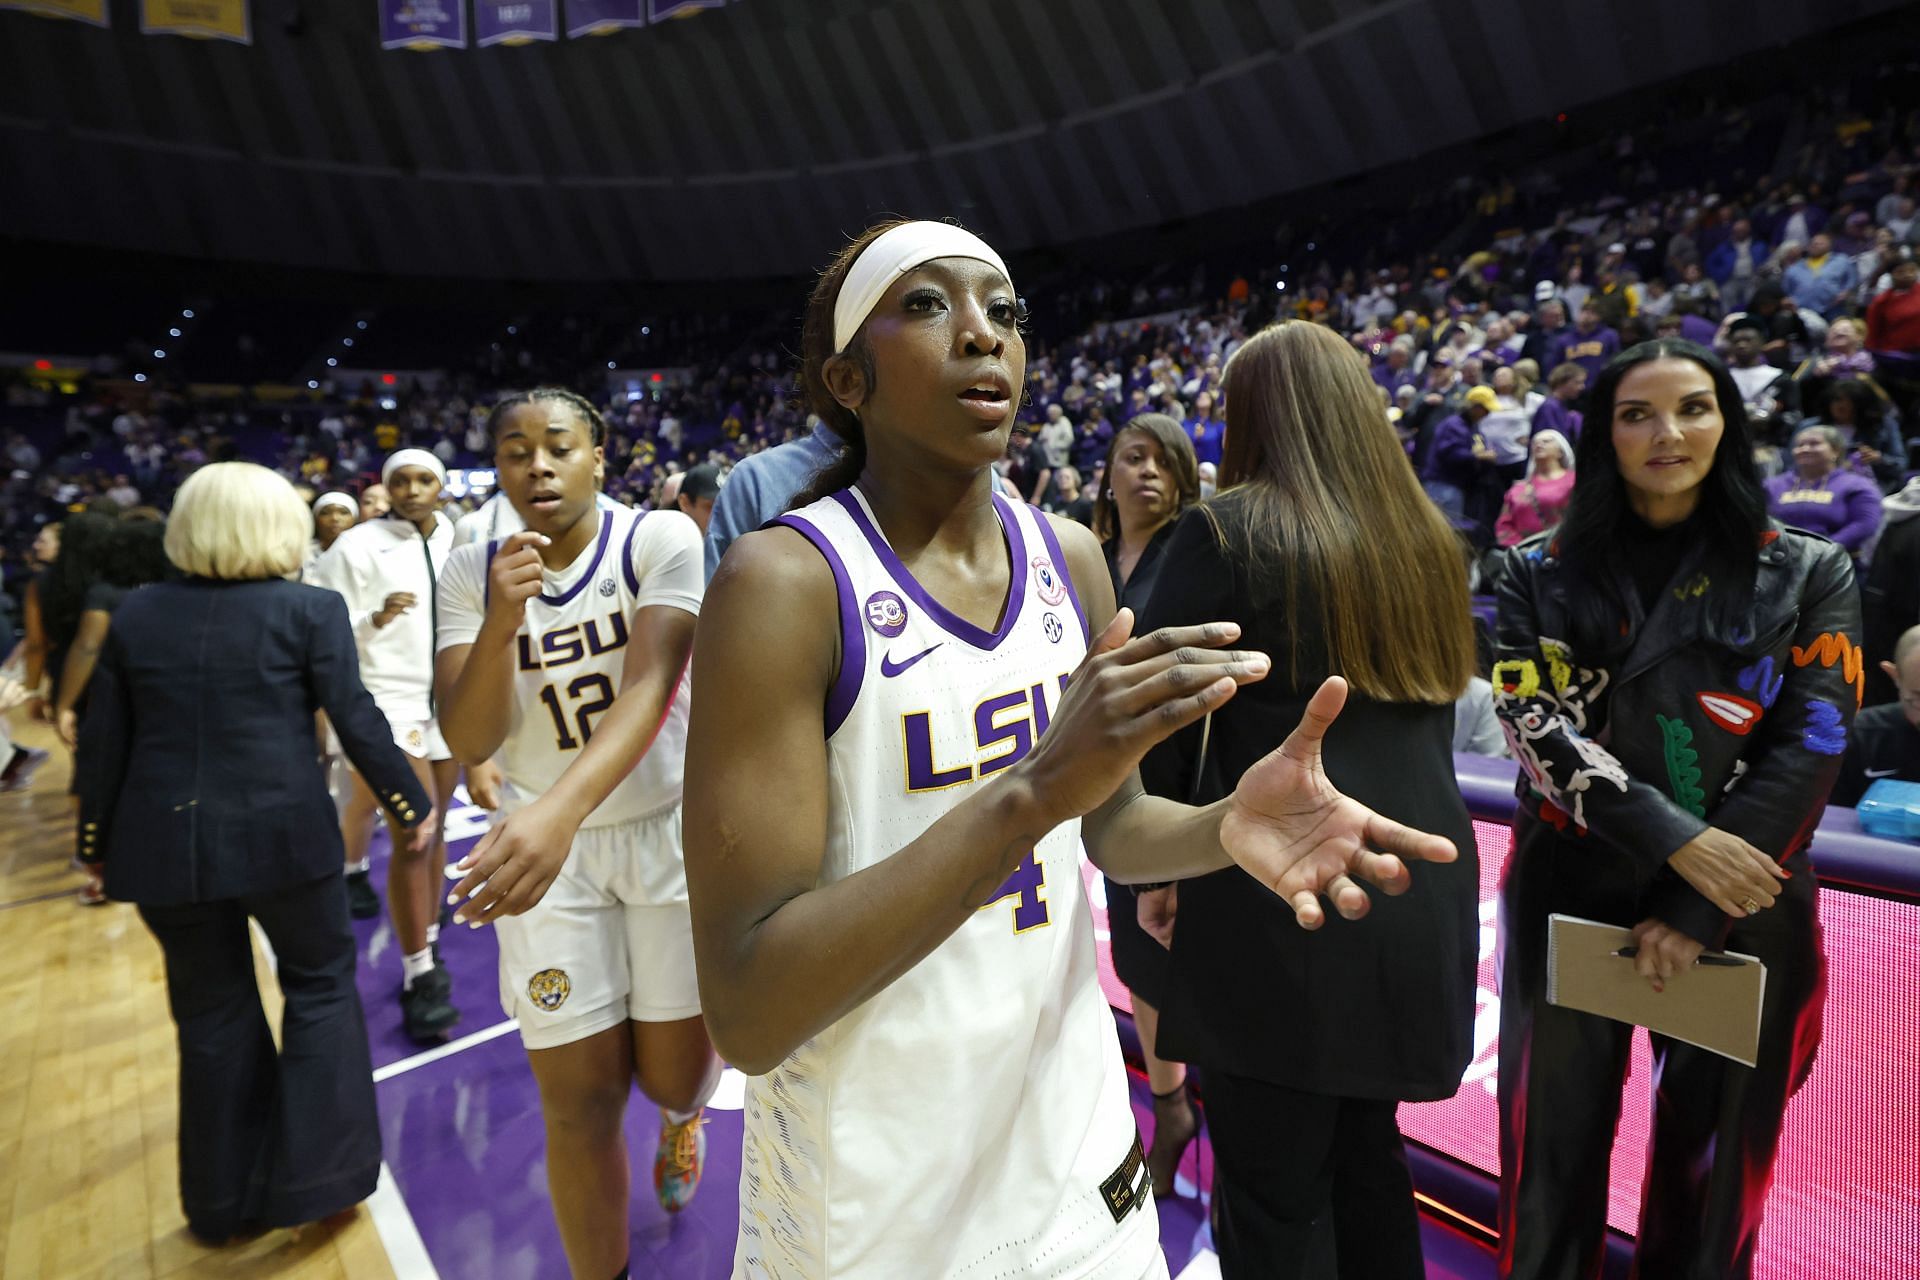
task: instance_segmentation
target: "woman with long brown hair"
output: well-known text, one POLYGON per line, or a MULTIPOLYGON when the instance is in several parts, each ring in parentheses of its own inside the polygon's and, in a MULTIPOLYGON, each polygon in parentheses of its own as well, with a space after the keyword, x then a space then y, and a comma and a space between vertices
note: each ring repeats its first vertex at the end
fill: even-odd
MULTIPOLYGON (((1128 421, 1110 442, 1104 469, 1105 483, 1095 501, 1093 529, 1101 542, 1116 601, 1140 614, 1152 595, 1177 517, 1200 498, 1196 451, 1182 423, 1167 414, 1141 414, 1128 421)), ((1152 931, 1176 892, 1169 886, 1142 886, 1142 893, 1109 877, 1105 882, 1111 954, 1116 974, 1131 993, 1131 1009, 1154 1101, 1154 1129, 1146 1160, 1156 1196, 1170 1196, 1179 1159, 1199 1127, 1186 1092, 1186 1066, 1159 1058, 1153 1048, 1157 1036, 1159 992, 1165 981, 1167 951, 1152 931)))
POLYGON ((1237 870, 1190 879, 1181 884, 1156 1053, 1199 1066, 1219 1177, 1219 1242, 1224 1276, 1296 1276, 1332 1235, 1341 1276, 1412 1280, 1424 1274, 1412 1190, 1394 1114, 1399 1102, 1450 1097, 1471 1055, 1477 949, 1477 857, 1452 766, 1453 703, 1469 682, 1475 657, 1465 571, 1452 533, 1408 467, 1360 357, 1328 329, 1295 321, 1265 329, 1236 352, 1225 370, 1228 421, 1219 494, 1178 522, 1141 624, 1150 629, 1221 617, 1240 625, 1243 642, 1273 655, 1273 673, 1147 754, 1141 772, 1150 792, 1205 804, 1227 793, 1240 771, 1275 748, 1323 679, 1343 675, 1352 689, 1347 711, 1326 738, 1326 771, 1334 785, 1401 821, 1450 837, 1462 856, 1453 864, 1415 867, 1407 895, 1375 900, 1369 919, 1303 933, 1284 904, 1237 870))

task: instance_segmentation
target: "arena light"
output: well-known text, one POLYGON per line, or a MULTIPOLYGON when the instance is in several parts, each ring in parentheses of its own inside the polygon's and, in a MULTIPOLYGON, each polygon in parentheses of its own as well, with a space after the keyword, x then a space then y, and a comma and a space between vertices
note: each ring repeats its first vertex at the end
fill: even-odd
POLYGON ((386 373, 382 375, 382 384, 390 386, 396 384, 396 375, 392 373, 386 373))
POLYGON ((509 325, 507 329, 508 336, 516 336, 518 332, 517 326, 509 325))
POLYGON ((650 326, 643 325, 641 329, 641 334, 644 336, 649 336, 651 332, 650 326))
POLYGON ((608 361, 606 366, 608 370, 613 370, 616 366, 615 361, 608 361))
POLYGON ((382 397, 379 402, 381 408, 384 410, 392 411, 397 409, 397 401, 392 397, 382 397))
POLYGON ((181 314, 184 319, 191 319, 195 318, 195 314, 193 310, 184 308, 181 314))
POLYGON ((326 362, 329 368, 338 366, 338 362, 337 358, 329 357, 326 362))
POLYGON ((345 347, 351 348, 354 344, 354 338, 348 337, 342 340, 344 348, 345 347))
POLYGON ((147 381, 147 376, 143 373, 136 373, 134 376, 134 380, 138 383, 143 383, 147 381))
POLYGON ((169 328, 169 337, 178 338, 182 336, 182 332, 178 327, 169 328))
POLYGON ((663 375, 657 372, 651 374, 650 380, 655 383, 659 383, 663 381, 663 375))
POLYGON ((357 328, 363 331, 368 328, 368 322, 363 319, 358 321, 357 322, 357 328))
POLYGON ((317 380, 309 380, 308 385, 309 389, 317 390, 319 388, 319 384, 317 380))
MULTIPOLYGON (((34 369, 41 371, 49 371, 52 367, 51 361, 46 359, 36 359, 34 362, 34 369)), ((609 367, 612 367, 610 363, 609 367)))
POLYGON ((162 359, 166 358, 166 351, 162 349, 156 349, 152 352, 155 359, 162 359))

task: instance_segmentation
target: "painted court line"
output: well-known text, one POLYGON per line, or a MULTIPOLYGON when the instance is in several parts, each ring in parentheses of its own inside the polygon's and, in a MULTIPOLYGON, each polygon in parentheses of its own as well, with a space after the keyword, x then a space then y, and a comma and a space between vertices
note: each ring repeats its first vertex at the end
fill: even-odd
POLYGON ((0 910, 4 910, 66 898, 72 898, 76 893, 76 887, 67 887, 33 896, 0 904, 0 910))
POLYGON ((382 1162, 376 1189, 365 1203, 396 1280, 440 1280, 437 1271, 387 1164, 382 1162))
POLYGON ((475 1046, 498 1038, 516 1029, 517 1023, 508 1019, 458 1039, 375 1070, 373 1080, 379 1083, 453 1055, 475 1046))

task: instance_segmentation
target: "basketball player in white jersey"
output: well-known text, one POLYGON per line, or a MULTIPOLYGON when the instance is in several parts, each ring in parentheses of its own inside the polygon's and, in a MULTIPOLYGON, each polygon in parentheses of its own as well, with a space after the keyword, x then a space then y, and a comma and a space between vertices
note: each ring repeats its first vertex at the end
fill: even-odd
MULTIPOLYGON (((315 582, 345 596, 359 654, 362 680, 391 725, 396 743, 406 753, 441 813, 448 813, 460 771, 437 727, 433 697, 434 595, 451 548, 452 524, 439 509, 447 474, 439 458, 423 449, 404 449, 388 457, 381 470, 391 508, 342 532, 316 563, 315 582)), ((390 826, 394 846, 387 876, 388 907, 402 959, 401 1011, 407 1036, 425 1044, 441 1040, 460 1017, 451 999, 451 977, 434 952, 446 849, 442 834, 428 851, 411 851, 402 833, 390 826)), ((342 835, 347 852, 349 894, 357 915, 377 914, 377 901, 365 881, 374 812, 386 797, 376 797, 356 771, 351 773, 351 791, 341 808, 342 835)))
POLYGON ((1121 882, 1176 879, 1239 864, 1291 901, 1303 926, 1321 923, 1320 892, 1351 917, 1369 905, 1353 876, 1402 892, 1409 873, 1391 854, 1448 860, 1453 846, 1383 819, 1331 789, 1319 767, 1319 740, 1344 700, 1344 684, 1330 680, 1286 744, 1243 778, 1232 800, 1200 810, 1143 795, 1134 766, 1147 748, 1266 674, 1264 655, 1219 650, 1236 635, 1227 623, 1132 637, 1090 533, 991 492, 991 463, 1004 452, 1025 373, 1019 302, 997 253, 947 223, 906 222, 872 228, 824 272, 805 317, 802 375, 812 406, 851 449, 813 488, 819 499, 734 544, 713 580, 696 645, 696 708, 687 765, 687 860, 703 1006, 722 1055, 749 1075, 735 1277, 1139 1280, 1167 1274, 1111 1015, 1096 981, 1091 917, 1079 874, 1080 849, 1121 882))
POLYGON ((704 1147, 701 1112, 720 1075, 699 1009, 680 836, 689 659, 704 586, 702 542, 696 525, 681 513, 599 508, 605 426, 590 403, 571 392, 543 389, 502 399, 490 418, 501 484, 527 528, 503 540, 458 549, 448 566, 441 593, 438 674, 446 738, 462 761, 501 760, 506 774, 501 821, 459 865, 468 875, 453 891, 457 922, 497 923, 503 1006, 517 1020, 541 1092, 552 1203, 573 1276, 588 1280, 627 1275, 629 1174, 621 1118, 634 1081, 663 1111, 653 1173, 656 1195, 669 1213, 685 1207, 697 1188, 704 1147))

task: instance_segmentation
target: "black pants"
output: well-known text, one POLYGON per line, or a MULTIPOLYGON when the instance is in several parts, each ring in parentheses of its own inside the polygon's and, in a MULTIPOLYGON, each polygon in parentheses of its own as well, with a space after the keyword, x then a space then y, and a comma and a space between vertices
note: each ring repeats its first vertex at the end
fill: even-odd
POLYGON ((381 1152, 368 1039, 354 981, 355 952, 342 877, 335 873, 308 884, 227 901, 139 908, 165 955, 169 1002, 179 1038, 180 1191, 189 1225, 200 1235, 218 1240, 249 1226, 290 1226, 312 1221, 357 1204, 375 1189, 381 1152), (277 1054, 256 986, 247 917, 259 919, 277 957, 279 982, 285 997, 281 1048, 277 1054))
POLYGON ((1303 1092, 1210 1069, 1204 1073, 1206 1115, 1218 1171, 1213 1193, 1220 1203, 1218 1246, 1224 1280, 1289 1280, 1294 1277, 1338 1277, 1342 1280, 1423 1280, 1425 1273, 1416 1209, 1394 1102, 1341 1098, 1303 1092))
MULTIPOLYGON (((1567 853, 1546 849, 1515 854, 1502 889, 1502 996, 1500 1014, 1501 1276, 1518 1280, 1596 1280, 1602 1273, 1610 1163, 1633 1027, 1546 1003, 1546 914, 1554 911, 1631 924, 1634 891, 1622 884, 1626 901, 1609 901, 1607 890, 1578 876, 1567 853)), ((1770 909, 1735 925, 1726 949, 1758 956, 1768 967, 1756 1069, 1663 1036, 1652 1036, 1654 1107, 1633 1274, 1646 1280, 1742 1280, 1749 1276, 1787 1102, 1810 1070, 1819 1038, 1824 985, 1813 877, 1803 857, 1788 863, 1796 874, 1770 909)))

